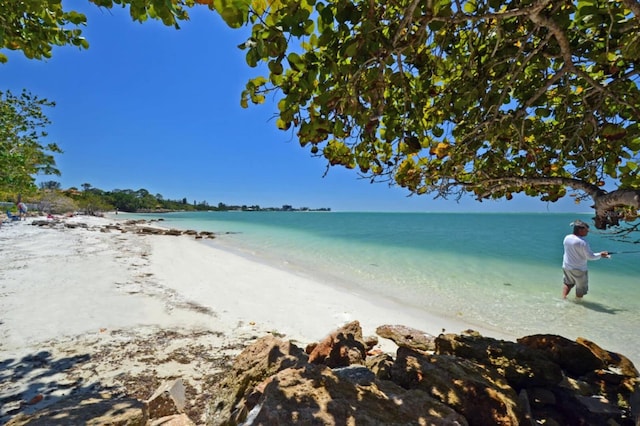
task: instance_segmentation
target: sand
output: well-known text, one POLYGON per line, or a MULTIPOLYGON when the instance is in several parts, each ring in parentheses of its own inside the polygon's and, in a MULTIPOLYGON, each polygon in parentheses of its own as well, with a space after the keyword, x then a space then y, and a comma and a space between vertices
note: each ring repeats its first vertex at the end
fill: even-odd
MULTIPOLYGON (((21 413, 34 412, 72 394, 83 392, 98 392, 146 399, 165 380, 182 378, 187 386, 189 413, 196 422, 203 419, 208 387, 246 344, 269 333, 291 340, 301 347, 319 340, 345 323, 358 319, 365 335, 374 335, 377 327, 384 324, 401 324, 436 335, 444 330, 457 333, 468 328, 465 324, 415 311, 391 302, 314 280, 301 274, 251 260, 216 246, 215 239, 204 242, 191 236, 144 235, 107 229, 105 225, 116 223, 113 218, 76 216, 58 219, 54 227, 33 226, 33 221, 42 221, 45 217, 30 217, 25 221, 2 224, 0 235, 0 424, 21 413)), ((380 338, 379 350, 395 354, 394 342, 380 338)), ((486 335, 499 338, 511 338, 493 330, 477 330, 486 335)))

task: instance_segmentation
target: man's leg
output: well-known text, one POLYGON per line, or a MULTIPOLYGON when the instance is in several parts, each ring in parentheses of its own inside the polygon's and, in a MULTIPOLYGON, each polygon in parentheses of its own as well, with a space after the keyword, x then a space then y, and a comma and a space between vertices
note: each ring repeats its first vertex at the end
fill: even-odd
POLYGON ((572 287, 573 286, 570 286, 565 283, 563 284, 562 293, 562 298, 565 299, 566 299, 572 287))
POLYGON ((588 292, 589 288, 588 283, 588 272, 584 271, 579 277, 576 281, 576 287, 575 291, 577 300, 581 300, 583 296, 585 296, 588 292))

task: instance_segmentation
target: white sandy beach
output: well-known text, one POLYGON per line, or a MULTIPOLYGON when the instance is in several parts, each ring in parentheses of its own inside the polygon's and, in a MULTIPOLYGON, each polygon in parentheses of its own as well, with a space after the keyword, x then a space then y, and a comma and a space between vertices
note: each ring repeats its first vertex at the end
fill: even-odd
MULTIPOLYGON (((0 424, 17 414, 32 412, 78 390, 96 388, 140 393, 153 392, 148 386, 166 379, 182 377, 191 388, 192 404, 198 404, 195 394, 205 392, 207 379, 221 368, 246 342, 270 332, 295 341, 300 346, 320 340, 341 325, 359 319, 365 335, 374 335, 377 327, 384 324, 401 324, 436 335, 444 329, 457 333, 469 327, 361 294, 357 294, 291 272, 253 261, 187 236, 141 235, 116 231, 101 232, 100 227, 115 221, 111 219, 79 216, 65 219, 55 228, 32 226, 32 221, 43 217, 3 225, 0 229, 0 381, 0 424), (83 223, 88 227, 67 228, 65 224, 83 223), (141 377, 152 377, 152 383, 142 383, 141 377), (137 377, 136 385, 126 384, 137 377)), ((386 352, 395 353, 395 344, 381 337, 379 348, 386 352)), ((477 330, 488 336, 512 339, 493 331, 477 330)))

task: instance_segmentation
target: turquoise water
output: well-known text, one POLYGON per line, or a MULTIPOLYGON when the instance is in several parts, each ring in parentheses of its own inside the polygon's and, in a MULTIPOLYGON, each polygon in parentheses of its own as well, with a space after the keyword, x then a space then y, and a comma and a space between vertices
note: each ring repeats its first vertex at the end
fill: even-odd
MULTIPOLYGON (((625 354, 640 366, 640 341, 636 338, 640 325, 640 254, 622 254, 590 263, 590 292, 580 304, 573 301, 573 293, 567 301, 560 298, 562 275, 561 268, 562 238, 573 229, 568 224, 577 218, 590 222, 590 215, 563 214, 483 213, 366 213, 344 212, 200 212, 134 216, 151 219, 162 218, 165 227, 222 233, 211 243, 273 265, 307 275, 331 284, 353 288, 397 301, 404 305, 490 329, 496 329, 516 337, 539 333, 559 334, 571 339, 584 337, 607 349, 625 354)), ((588 239, 594 251, 617 251, 640 250, 640 246, 613 240, 612 236, 592 229, 588 239)))

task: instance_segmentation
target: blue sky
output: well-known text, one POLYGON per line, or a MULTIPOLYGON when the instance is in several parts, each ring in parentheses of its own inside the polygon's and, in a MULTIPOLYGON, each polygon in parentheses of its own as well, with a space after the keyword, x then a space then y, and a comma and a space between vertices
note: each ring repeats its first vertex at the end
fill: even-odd
POLYGON ((10 90, 17 95, 24 87, 36 95, 56 102, 57 107, 45 111, 53 123, 48 129, 50 142, 57 142, 65 153, 55 158, 62 177, 50 176, 39 180, 56 180, 65 188, 86 183, 103 190, 124 189, 144 189, 168 199, 183 199, 199 202, 258 205, 268 207, 290 204, 296 207, 329 207, 335 210, 370 211, 483 211, 580 212, 589 211, 588 205, 576 206, 569 196, 557 203, 545 203, 527 197, 516 197, 510 202, 434 200, 432 195, 410 196, 404 189, 362 179, 352 170, 332 167, 324 177, 326 164, 300 147, 294 134, 277 130, 272 116, 277 109, 273 98, 260 106, 240 107, 240 95, 247 80, 260 74, 259 70, 249 68, 238 45, 246 40, 247 31, 229 29, 215 13, 202 8, 191 11, 191 21, 182 23, 179 31, 156 22, 134 23, 125 9, 102 10, 88 3, 74 2, 89 18, 84 33, 91 47, 82 51, 74 47, 55 48, 52 59, 44 61, 27 60, 20 52, 9 52, 9 63, 0 66, 0 90, 10 90))

